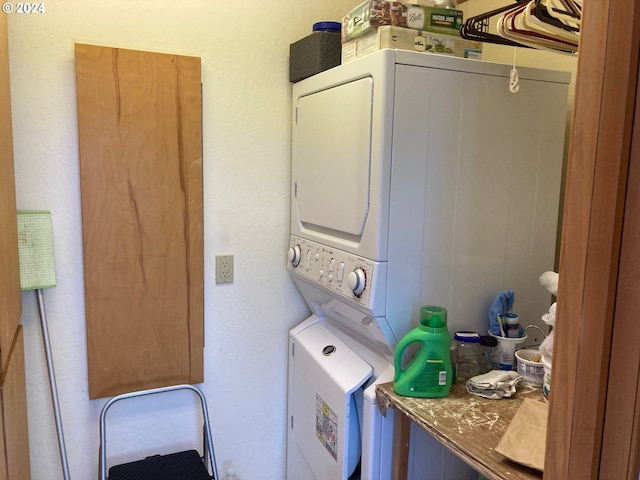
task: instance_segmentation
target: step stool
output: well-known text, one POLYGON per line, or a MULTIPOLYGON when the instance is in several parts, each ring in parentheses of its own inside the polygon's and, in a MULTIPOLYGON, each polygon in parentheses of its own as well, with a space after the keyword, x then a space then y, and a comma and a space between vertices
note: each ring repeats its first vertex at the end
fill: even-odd
POLYGON ((218 480, 217 468, 215 462, 211 432, 205 396, 198 388, 185 384, 158 388, 122 394, 111 398, 102 409, 100 417, 100 436, 99 459, 100 480, 218 480), (175 391, 178 390, 190 390, 198 396, 201 403, 203 419, 203 454, 201 455, 195 450, 191 450, 163 455, 153 455, 137 461, 111 467, 107 477, 106 432, 106 415, 111 406, 118 401, 138 397, 175 391), (210 474, 206 464, 210 466, 210 474))

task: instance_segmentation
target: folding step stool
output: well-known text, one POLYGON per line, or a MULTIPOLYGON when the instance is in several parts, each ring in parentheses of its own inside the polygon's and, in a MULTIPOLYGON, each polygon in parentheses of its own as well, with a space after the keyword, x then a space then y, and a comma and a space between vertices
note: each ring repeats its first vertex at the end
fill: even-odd
POLYGON ((217 468, 215 462, 211 432, 205 396, 199 389, 191 385, 186 384, 158 388, 122 394, 111 398, 102 409, 100 417, 100 439, 99 458, 100 480, 218 480, 217 468), (200 399, 203 417, 203 455, 199 454, 196 450, 192 450, 164 455, 154 455, 141 460, 111 467, 107 477, 106 434, 106 415, 111 406, 118 401, 147 395, 164 393, 184 389, 193 391, 200 399), (207 462, 210 468, 212 473, 207 469, 207 462))

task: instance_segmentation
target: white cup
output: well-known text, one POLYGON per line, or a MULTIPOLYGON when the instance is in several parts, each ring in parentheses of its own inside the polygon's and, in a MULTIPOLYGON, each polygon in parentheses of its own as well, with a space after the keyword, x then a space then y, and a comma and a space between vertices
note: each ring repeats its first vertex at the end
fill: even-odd
POLYGON ((516 346, 523 343, 527 339, 527 335, 525 334, 521 337, 513 338, 503 337, 495 335, 489 332, 491 336, 497 339, 498 343, 497 347, 495 348, 494 355, 492 362, 495 368, 502 370, 513 370, 515 367, 516 358, 515 356, 516 346))

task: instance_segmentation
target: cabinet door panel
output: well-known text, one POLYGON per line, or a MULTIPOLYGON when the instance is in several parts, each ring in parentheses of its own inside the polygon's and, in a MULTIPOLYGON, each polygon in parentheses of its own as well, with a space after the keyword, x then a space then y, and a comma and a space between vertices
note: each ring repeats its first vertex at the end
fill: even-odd
POLYGON ((7 31, 7 15, 0 15, 0 256, 2 263, 0 270, 0 290, 2 297, 0 304, 0 372, 5 363, 21 316, 21 302, 17 234, 16 203, 14 176, 14 168, 9 73, 7 31))
POLYGON ((8 479, 30 480, 29 448, 27 416, 27 407, 24 351, 22 326, 19 326, 10 352, 2 380, 1 394, 2 412, 4 423, 4 436, 8 479))
POLYGON ((82 206, 89 382, 90 398, 98 398, 124 392, 178 383, 198 383, 203 381, 203 260, 201 87, 199 58, 127 50, 78 44, 76 48, 76 73, 82 206))
POLYGON ((5 432, 3 415, 1 413, 3 410, 3 405, 2 396, 0 393, 0 480, 8 480, 8 475, 6 458, 5 453, 5 445, 4 430, 5 432))

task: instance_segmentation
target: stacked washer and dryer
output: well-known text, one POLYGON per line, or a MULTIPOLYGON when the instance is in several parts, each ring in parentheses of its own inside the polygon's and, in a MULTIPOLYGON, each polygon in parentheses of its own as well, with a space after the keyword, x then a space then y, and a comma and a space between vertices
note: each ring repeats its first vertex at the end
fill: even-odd
MULTIPOLYGON (((293 84, 292 110, 291 233, 287 267, 312 314, 289 332, 287 480, 391 479, 393 414, 381 415, 377 406, 374 384, 393 380, 393 353, 399 339, 417 325, 422 304, 436 304, 448 308, 449 330, 488 330, 488 309, 500 290, 515 290, 515 308, 524 324, 539 324, 552 299, 538 283, 539 274, 554 269, 569 73, 519 67, 519 92, 509 92, 510 66, 472 60, 394 50, 382 50, 293 84)), ((454 478, 443 454, 412 449, 410 471, 414 479, 454 478)))

